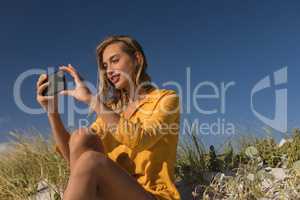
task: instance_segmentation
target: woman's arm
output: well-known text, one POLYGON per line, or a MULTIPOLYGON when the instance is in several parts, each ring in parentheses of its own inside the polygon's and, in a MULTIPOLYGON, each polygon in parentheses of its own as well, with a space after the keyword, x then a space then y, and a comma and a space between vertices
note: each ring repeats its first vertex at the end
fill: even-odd
POLYGON ((45 96, 42 94, 45 89, 49 86, 48 78, 46 74, 41 74, 36 84, 37 94, 36 98, 39 103, 41 106, 47 113, 49 121, 52 131, 54 139, 59 151, 66 160, 69 161, 69 151, 68 144, 70 136, 70 135, 65 129, 60 117, 58 110, 58 97, 56 96, 45 96))
POLYGON ((60 116, 58 112, 54 112, 52 113, 48 113, 48 118, 52 132, 55 142, 56 146, 59 150, 62 155, 67 162, 71 161, 70 160, 69 153, 69 143, 70 135, 65 128, 63 124, 60 116))

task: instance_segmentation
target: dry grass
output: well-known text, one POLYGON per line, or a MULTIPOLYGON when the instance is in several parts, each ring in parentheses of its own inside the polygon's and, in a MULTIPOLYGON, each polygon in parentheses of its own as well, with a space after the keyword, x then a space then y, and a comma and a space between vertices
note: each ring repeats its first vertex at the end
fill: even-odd
POLYGON ((59 192, 65 185, 69 173, 67 169, 65 161, 58 155, 54 151, 51 145, 51 141, 47 140, 39 134, 33 134, 30 136, 22 136, 26 133, 20 132, 13 132, 9 133, 13 136, 13 141, 10 142, 10 150, 0 154, 0 200, 21 200, 30 199, 30 197, 37 192, 37 185, 42 180, 46 181, 53 186, 51 189, 56 194, 53 199, 59 199, 59 192))
POLYGON ((192 185, 194 189, 193 195, 195 199, 215 200, 228 199, 238 200, 271 199, 299 199, 300 195, 300 172, 299 165, 297 169, 293 168, 293 164, 300 159, 300 131, 296 128, 291 138, 285 138, 290 141, 281 146, 278 145, 272 137, 260 138, 260 139, 251 137, 247 138, 244 137, 237 140, 239 148, 239 152, 234 152, 230 142, 227 145, 222 153, 217 155, 213 147, 209 150, 205 150, 204 146, 200 139, 191 134, 191 143, 181 143, 179 153, 176 170, 178 178, 192 185), (265 172, 266 169, 275 169, 285 172, 285 177, 281 180, 277 180, 273 174, 265 172), (211 180, 204 180, 209 176, 212 171, 214 172, 211 180))
MULTIPOLYGON (((292 166, 295 161, 300 160, 300 130, 295 130, 292 142, 287 143, 280 147, 275 142, 272 138, 256 139, 243 139, 239 142, 240 148, 240 152, 234 152, 230 142, 226 145, 221 154, 217 154, 216 150, 212 146, 208 150, 200 139, 200 138, 192 134, 190 136, 190 142, 181 141, 178 149, 178 153, 176 169, 176 177, 186 182, 195 189, 193 194, 195 199, 259 199, 276 199, 279 195, 281 199, 295 199, 300 193, 300 173, 292 169, 292 166), (262 172, 265 167, 283 167, 287 169, 287 176, 282 180, 276 182, 270 187, 265 187, 263 183, 274 180, 274 177, 262 172), (207 179, 208 175, 212 171, 216 174, 211 181, 207 179), (227 172, 231 173, 230 177, 227 172)), ((54 150, 52 141, 44 137, 36 131, 27 131, 23 132, 11 132, 13 139, 10 143, 10 150, 0 154, 0 200, 17 200, 32 199, 32 197, 37 191, 37 186, 40 181, 47 181, 53 193, 52 199, 60 199, 59 193, 65 188, 69 174, 68 168, 65 161, 54 150)))

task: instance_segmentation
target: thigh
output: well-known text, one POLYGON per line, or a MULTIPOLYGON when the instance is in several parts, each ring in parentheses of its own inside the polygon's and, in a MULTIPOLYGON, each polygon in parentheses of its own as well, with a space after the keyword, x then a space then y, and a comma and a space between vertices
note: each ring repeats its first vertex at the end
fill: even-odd
POLYGON ((78 129, 71 134, 71 137, 69 143, 69 148, 71 152, 75 151, 82 148, 85 149, 92 149, 95 151, 103 152, 104 150, 104 148, 101 140, 99 136, 93 133, 91 133, 87 130, 89 129, 81 128, 79 129, 78 129))
POLYGON ((72 172, 72 170, 76 164, 76 162, 83 153, 89 150, 100 152, 104 153, 104 148, 101 140, 100 137, 94 134, 89 133, 86 129, 79 129, 72 133, 69 144, 70 158, 70 168, 72 172))
POLYGON ((95 177, 97 184, 99 199, 114 200, 132 199, 133 200, 137 199, 138 200, 154 200, 156 199, 152 194, 147 191, 128 173, 123 169, 116 163, 106 156, 104 157, 102 153, 94 152, 91 159, 96 159, 102 156, 102 159, 99 159, 98 168, 97 166, 95 171, 96 175, 95 177))

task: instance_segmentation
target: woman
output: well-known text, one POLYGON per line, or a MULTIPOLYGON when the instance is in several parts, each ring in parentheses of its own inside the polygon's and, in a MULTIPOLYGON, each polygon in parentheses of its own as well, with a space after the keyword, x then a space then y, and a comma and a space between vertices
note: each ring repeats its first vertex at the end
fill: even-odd
POLYGON ((72 76, 76 85, 75 89, 63 91, 59 94, 72 96, 76 99, 89 105, 92 111, 96 112, 97 118, 89 128, 80 128, 70 135, 66 130, 58 113, 57 96, 48 97, 42 95, 43 90, 48 86, 47 75, 41 75, 37 83, 37 100, 47 112, 48 117, 56 144, 56 150, 67 160, 71 172, 68 184, 64 194, 64 200, 104 199, 111 200, 125 199, 150 200, 158 199, 179 200, 180 196, 174 184, 174 167, 176 159, 176 151, 178 139, 179 123, 179 99, 174 91, 156 88, 151 85, 151 80, 146 72, 147 62, 142 49, 138 42, 129 36, 111 36, 102 41, 96 49, 100 82, 97 94, 93 96, 75 69, 70 65, 59 68, 72 76))

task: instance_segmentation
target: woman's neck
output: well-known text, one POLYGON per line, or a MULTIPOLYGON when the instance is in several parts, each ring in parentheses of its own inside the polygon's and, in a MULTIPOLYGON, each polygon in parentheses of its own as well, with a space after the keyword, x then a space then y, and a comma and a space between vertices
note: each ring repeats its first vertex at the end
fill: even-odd
POLYGON ((140 100, 142 100, 148 92, 143 88, 139 88, 138 91, 136 87, 131 91, 131 94, 129 90, 130 89, 126 89, 125 91, 128 95, 128 98, 129 102, 134 102, 140 100))

